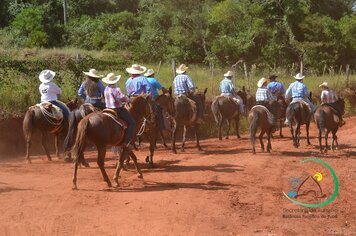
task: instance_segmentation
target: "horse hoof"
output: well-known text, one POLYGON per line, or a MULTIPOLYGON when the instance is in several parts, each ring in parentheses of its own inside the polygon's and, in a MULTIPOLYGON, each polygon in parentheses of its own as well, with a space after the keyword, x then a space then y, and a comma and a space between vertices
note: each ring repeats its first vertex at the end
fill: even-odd
POLYGON ((239 135, 236 137, 239 139, 242 137, 239 135))
POLYGON ((31 164, 32 163, 31 160, 28 159, 27 162, 27 164, 31 164))
POLYGON ((226 138, 225 136, 225 139, 229 139, 228 135, 226 138))
POLYGON ((198 147, 199 152, 200 151, 204 151, 203 150, 201 147, 198 147))
POLYGON ((141 174, 137 174, 137 177, 141 179, 143 179, 143 175, 141 174))
POLYGON ((145 162, 148 163, 149 161, 149 156, 146 156, 145 162))
POLYGON ((220 142, 222 139, 222 137, 219 137, 220 142))
POLYGON ((148 164, 148 168, 154 168, 153 162, 149 162, 148 164))
POLYGON ((112 186, 111 182, 107 182, 108 187, 111 188, 112 186))
POLYGON ((72 190, 78 190, 77 185, 76 184, 72 186, 72 190))
POLYGON ((177 154, 177 151, 175 150, 171 151, 174 153, 172 154, 177 154))
POLYGON ((69 163, 70 163, 74 160, 70 157, 65 157, 64 160, 64 162, 69 163))
POLYGON ((89 163, 85 161, 85 162, 82 163, 83 166, 87 168, 91 167, 90 166, 89 163))

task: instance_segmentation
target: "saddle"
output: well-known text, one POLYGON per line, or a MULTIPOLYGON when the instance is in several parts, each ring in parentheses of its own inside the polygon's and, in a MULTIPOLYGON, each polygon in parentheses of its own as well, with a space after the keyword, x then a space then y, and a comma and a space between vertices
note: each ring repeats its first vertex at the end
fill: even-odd
POLYGON ((107 108, 102 111, 103 114, 108 116, 112 118, 116 123, 124 128, 124 131, 127 127, 127 123, 124 120, 120 118, 114 109, 107 108))
POLYGON ((47 102, 41 102, 40 104, 36 104, 41 110, 44 115, 48 117, 52 118, 58 121, 62 121, 63 119, 63 112, 58 106, 51 104, 53 103, 47 102))
POLYGON ((256 105, 252 107, 251 110, 251 111, 255 110, 253 109, 262 108, 267 114, 268 123, 271 125, 274 125, 274 117, 272 113, 270 112, 268 108, 263 105, 256 105))
POLYGON ((221 95, 221 97, 223 97, 227 99, 228 99, 233 102, 237 105, 240 106, 240 101, 237 99, 233 99, 236 97, 227 95, 221 95))

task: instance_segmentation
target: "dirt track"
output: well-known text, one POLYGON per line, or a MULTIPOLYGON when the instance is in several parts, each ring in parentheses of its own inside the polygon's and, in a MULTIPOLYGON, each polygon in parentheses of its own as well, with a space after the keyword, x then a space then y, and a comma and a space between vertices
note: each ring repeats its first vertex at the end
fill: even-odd
MULTIPOLYGON (((356 205, 355 200, 356 188, 356 118, 346 119, 347 123, 339 132, 340 150, 326 154, 320 154, 315 145, 317 144, 315 124, 311 126, 312 146, 307 147, 304 138, 299 149, 292 148, 289 132, 285 129, 286 138, 272 140, 273 153, 261 153, 259 149, 257 155, 252 156, 246 134, 239 141, 232 135, 229 140, 220 141, 216 139, 202 140, 203 152, 197 152, 192 142, 187 142, 188 147, 185 153, 174 155, 160 146, 155 156, 156 169, 147 169, 144 160, 147 149, 143 148, 137 155, 144 174, 144 180, 138 179, 133 168, 121 174, 121 188, 108 189, 95 162, 95 152, 89 152, 85 155, 91 163, 91 167, 78 169, 78 191, 73 191, 71 187, 72 165, 60 161, 47 162, 37 157, 30 166, 21 159, 9 159, 0 163, 0 235, 185 235, 352 235, 356 235, 356 205), (339 178, 340 190, 335 201, 316 212, 288 201, 283 195, 283 191, 288 191, 288 182, 290 177, 298 174, 302 167, 300 161, 311 156, 322 158, 333 168, 339 178), (282 215, 292 215, 292 219, 287 217, 282 215)), ((330 172, 323 170, 326 186, 323 191, 330 197, 333 189, 330 172)), ((109 176, 113 175, 115 161, 111 159, 112 152, 108 152, 106 165, 109 176)), ((309 169, 318 170, 319 166, 311 165, 309 169)), ((306 135, 303 128, 302 135, 306 135)))

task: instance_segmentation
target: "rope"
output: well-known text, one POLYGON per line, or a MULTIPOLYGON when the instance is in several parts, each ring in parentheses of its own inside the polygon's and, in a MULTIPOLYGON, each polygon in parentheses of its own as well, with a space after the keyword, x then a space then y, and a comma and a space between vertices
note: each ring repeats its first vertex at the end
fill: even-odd
POLYGON ((138 130, 137 136, 141 136, 142 135, 144 131, 146 126, 147 120, 145 117, 144 119, 139 131, 138 130))
POLYGON ((39 105, 41 111, 47 121, 51 124, 55 126, 59 126, 62 122, 63 119, 57 120, 54 115, 50 112, 49 112, 41 105, 39 105), (56 121, 54 121, 48 118, 51 118, 55 120, 56 121))

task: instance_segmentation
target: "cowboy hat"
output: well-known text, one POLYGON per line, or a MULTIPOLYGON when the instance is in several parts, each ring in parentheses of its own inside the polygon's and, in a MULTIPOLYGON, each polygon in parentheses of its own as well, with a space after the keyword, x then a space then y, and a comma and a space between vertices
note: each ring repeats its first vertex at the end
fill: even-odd
POLYGON ((323 83, 318 86, 321 87, 329 88, 328 83, 327 82, 323 82, 323 83))
POLYGON ((89 72, 85 72, 83 71, 84 74, 90 77, 95 78, 102 78, 103 76, 104 75, 99 75, 99 74, 96 69, 90 69, 89 72))
POLYGON ((153 69, 148 69, 146 73, 143 75, 147 77, 153 75, 155 73, 153 69))
POLYGON ((225 73, 224 76, 225 77, 232 77, 233 75, 232 71, 229 71, 225 73))
POLYGON ((257 85, 260 89, 267 81, 267 79, 263 77, 264 78, 262 78, 258 81, 257 85))
POLYGON ((190 67, 188 67, 184 64, 181 64, 176 70, 177 75, 178 74, 182 74, 186 72, 185 71, 190 67))
POLYGON ((293 77, 297 80, 301 80, 306 76, 303 76, 299 73, 297 74, 293 77))
POLYGON ((56 73, 54 71, 48 70, 45 70, 41 71, 41 72, 39 76, 39 80, 43 83, 47 83, 49 82, 55 77, 56 73))
POLYGON ((270 75, 268 79, 270 79, 268 80, 274 79, 278 77, 277 75, 271 75, 271 77, 270 75))
POLYGON ((146 67, 138 65, 139 64, 134 64, 130 67, 125 69, 127 70, 126 71, 130 74, 141 74, 145 72, 146 71, 146 67))
POLYGON ((115 84, 120 80, 121 76, 122 75, 115 76, 115 74, 113 73, 109 73, 107 76, 102 79, 103 82, 107 84, 115 84))

